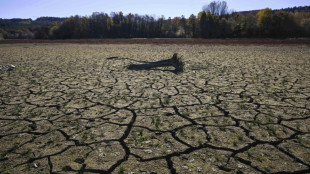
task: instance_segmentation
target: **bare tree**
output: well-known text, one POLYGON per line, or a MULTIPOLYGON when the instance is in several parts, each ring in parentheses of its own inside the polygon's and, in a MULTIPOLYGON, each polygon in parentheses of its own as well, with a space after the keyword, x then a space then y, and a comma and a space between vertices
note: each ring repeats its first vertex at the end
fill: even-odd
POLYGON ((222 16, 228 14, 228 6, 226 1, 222 1, 219 6, 219 16, 222 16))
POLYGON ((214 1, 207 5, 204 5, 202 9, 207 12, 209 11, 212 14, 214 14, 218 16, 223 16, 229 13, 228 6, 226 1, 214 1))

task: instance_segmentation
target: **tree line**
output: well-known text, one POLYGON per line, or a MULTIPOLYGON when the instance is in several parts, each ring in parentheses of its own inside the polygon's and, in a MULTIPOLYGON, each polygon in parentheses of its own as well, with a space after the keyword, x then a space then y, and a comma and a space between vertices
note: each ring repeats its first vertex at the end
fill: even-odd
MULTIPOLYGON (((241 13, 229 13, 226 1, 215 1, 203 7, 203 11, 196 15, 193 14, 186 18, 184 16, 171 18, 159 17, 155 17, 148 15, 129 14, 125 15, 121 12, 114 12, 109 15, 105 13, 94 13, 90 16, 73 16, 65 19, 49 18, 50 22, 47 22, 42 18, 36 22, 43 22, 44 25, 32 26, 27 28, 11 29, 0 23, 0 38, 9 39, 72 39, 95 38, 260 38, 278 38, 301 37, 310 37, 310 11, 304 11, 300 12, 296 10, 294 12, 279 10, 274 11, 267 8, 254 13, 243 14, 241 13)), ((307 9, 305 6, 301 9, 307 9)))

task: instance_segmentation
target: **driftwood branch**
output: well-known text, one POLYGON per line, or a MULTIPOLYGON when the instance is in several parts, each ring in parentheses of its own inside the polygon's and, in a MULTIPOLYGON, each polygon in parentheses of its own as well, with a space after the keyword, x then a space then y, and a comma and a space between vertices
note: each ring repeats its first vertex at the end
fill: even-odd
POLYGON ((130 64, 132 65, 128 66, 128 69, 133 70, 147 70, 160 67, 167 67, 171 66, 175 67, 175 71, 176 73, 183 72, 184 70, 184 64, 182 60, 177 55, 177 53, 174 53, 173 57, 169 59, 153 62, 142 64, 130 64))

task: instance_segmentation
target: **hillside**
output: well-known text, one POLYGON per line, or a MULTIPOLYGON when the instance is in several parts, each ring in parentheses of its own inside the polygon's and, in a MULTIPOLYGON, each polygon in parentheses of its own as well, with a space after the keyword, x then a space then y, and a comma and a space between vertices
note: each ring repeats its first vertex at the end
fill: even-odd
MULTIPOLYGON (((299 7, 293 7, 281 9, 276 9, 272 11, 274 12, 279 11, 294 12, 292 13, 297 12, 310 12, 310 6, 303 6, 299 7)), ((251 14, 257 14, 257 12, 261 11, 259 10, 253 10, 249 11, 243 11, 235 12, 235 13, 244 15, 251 14)))
POLYGON ((62 22, 67 18, 51 17, 40 17, 35 20, 29 19, 31 18, 27 19, 16 18, 10 19, 1 19, 0 17, 0 28, 7 30, 8 29, 16 29, 16 30, 30 27, 37 26, 44 26, 49 24, 52 22, 62 22))

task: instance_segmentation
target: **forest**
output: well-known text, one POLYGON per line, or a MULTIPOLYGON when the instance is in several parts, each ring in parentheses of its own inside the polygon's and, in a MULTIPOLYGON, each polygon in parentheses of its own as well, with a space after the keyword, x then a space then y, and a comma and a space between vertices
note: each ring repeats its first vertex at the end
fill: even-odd
POLYGON ((72 16, 67 18, 47 17, 42 17, 35 20, 29 19, 0 19, 0 39, 73 39, 96 38, 100 39, 105 38, 282 38, 305 37, 310 37, 310 7, 297 7, 278 10, 274 10, 267 8, 262 10, 243 12, 231 12, 228 8, 226 1, 215 1, 203 7, 203 10, 197 15, 192 14, 187 18, 183 16, 174 18, 156 17, 150 15, 124 14, 121 12, 113 12, 110 14, 96 12, 89 16, 72 16))

